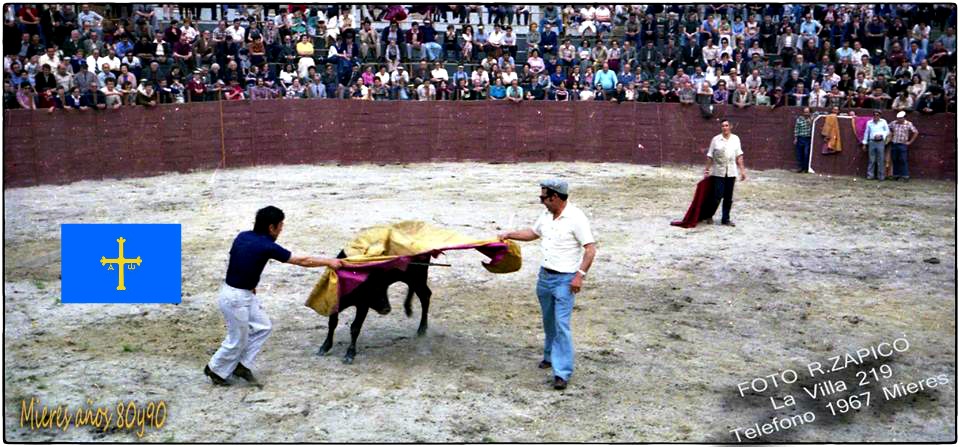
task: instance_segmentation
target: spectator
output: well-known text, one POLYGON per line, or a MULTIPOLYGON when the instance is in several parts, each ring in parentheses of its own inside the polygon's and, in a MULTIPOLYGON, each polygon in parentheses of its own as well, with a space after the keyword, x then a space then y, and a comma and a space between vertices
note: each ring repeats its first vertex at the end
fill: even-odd
POLYGON ((733 94, 732 103, 735 107, 740 108, 745 108, 752 105, 753 100, 750 93, 745 84, 739 84, 733 94))
POLYGON ((518 84, 518 80, 514 79, 507 88, 505 94, 506 98, 511 102, 518 103, 522 101, 524 97, 524 93, 522 88, 518 84))
POLYGON ((887 122, 881 118, 881 111, 875 110, 873 119, 867 123, 862 142, 863 149, 867 149, 869 143, 869 158, 866 178, 869 180, 877 179, 882 181, 885 177, 885 173, 884 154, 887 136, 890 132, 887 122))
POLYGON ((909 121, 905 119, 906 114, 903 110, 896 115, 897 119, 889 125, 890 131, 892 135, 891 142, 891 150, 893 169, 893 180, 909 181, 909 175, 907 159, 907 155, 908 147, 916 140, 919 135, 917 128, 909 121))
POLYGON ((143 90, 139 92, 136 100, 136 104, 141 106, 150 107, 156 107, 159 103, 159 96, 151 83, 147 83, 143 86, 143 90))
POLYGON ((798 164, 798 173, 804 173, 808 171, 811 144, 812 124, 811 110, 810 107, 804 107, 801 114, 796 118, 794 129, 794 137, 795 153, 798 164))
POLYGON ((765 86, 761 84, 753 95, 754 105, 757 106, 771 106, 771 98, 767 94, 767 90, 765 86))
POLYGON ((102 90, 104 103, 106 104, 106 108, 115 110, 120 108, 124 102, 124 92, 117 88, 116 80, 108 79, 102 90))
POLYGON ((437 93, 436 89, 429 80, 424 80, 422 84, 416 89, 418 100, 421 101, 425 101, 436 100, 437 93))
POLYGON ((696 101, 696 97, 697 93, 690 81, 685 81, 682 85, 677 91, 677 95, 681 104, 694 104, 696 101))
POLYGON ((611 94, 615 88, 618 81, 616 74, 612 71, 607 63, 603 63, 603 69, 597 73, 593 84, 597 86, 604 92, 604 95, 611 94))
POLYGON ((506 90, 503 85, 502 79, 498 77, 494 79, 493 84, 489 86, 489 91, 486 96, 491 100, 501 100, 505 98, 506 94, 506 90))
POLYGON ((931 90, 920 97, 917 102, 916 110, 924 114, 944 113, 946 110, 946 104, 944 96, 941 89, 939 87, 935 88, 931 88, 931 90))
POLYGON ((557 33, 553 31, 551 26, 549 23, 544 25, 544 30, 541 34, 540 47, 540 53, 545 54, 556 54, 558 43, 557 33))

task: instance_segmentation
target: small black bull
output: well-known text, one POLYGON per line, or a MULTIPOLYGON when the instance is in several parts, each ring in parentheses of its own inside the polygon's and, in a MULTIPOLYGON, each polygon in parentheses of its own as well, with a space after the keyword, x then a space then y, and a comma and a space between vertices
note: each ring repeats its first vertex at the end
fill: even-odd
MULTIPOLYGON (((427 332, 429 303, 432 292, 427 285, 428 268, 430 259, 429 255, 414 258, 405 271, 393 269, 372 272, 368 278, 354 290, 340 298, 338 312, 331 314, 329 318, 327 337, 317 354, 322 356, 328 354, 332 348, 334 333, 338 323, 338 313, 352 306, 356 307, 356 315, 351 327, 351 343, 342 362, 348 364, 352 363, 356 354, 356 343, 369 308, 383 315, 388 314, 391 309, 388 298, 388 287, 397 282, 405 283, 409 288, 404 304, 404 311, 408 317, 412 316, 411 300, 414 293, 419 297, 421 306, 421 318, 417 333, 421 337, 427 332)), ((341 259, 347 257, 342 250, 337 257, 341 259)))

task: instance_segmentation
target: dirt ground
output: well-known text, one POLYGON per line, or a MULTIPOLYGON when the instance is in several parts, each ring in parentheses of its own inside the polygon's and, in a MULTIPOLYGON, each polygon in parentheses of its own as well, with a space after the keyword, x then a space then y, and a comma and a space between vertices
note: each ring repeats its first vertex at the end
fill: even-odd
POLYGON ((711 224, 684 231, 667 223, 684 215, 701 168, 572 163, 504 164, 454 163, 450 164, 264 167, 4 190, 4 433, 6 441, 294 442, 735 442, 730 430, 814 410, 817 421, 763 436, 766 442, 954 441, 956 432, 956 182, 914 180, 905 184, 764 170, 736 186, 735 229, 711 224), (320 271, 270 263, 257 290, 275 327, 254 369, 265 386, 260 390, 239 380, 229 388, 212 387, 201 369, 226 332, 215 299, 233 236, 251 227, 256 209, 273 203, 288 215, 279 242, 297 254, 333 255, 363 227, 406 219, 418 219, 480 237, 531 224, 541 210, 536 179, 560 175, 571 182, 571 200, 588 213, 600 250, 572 316, 578 363, 569 389, 560 393, 549 387, 550 373, 536 368, 542 350, 542 330, 533 284, 541 255, 538 243, 523 244, 525 263, 521 272, 495 276, 479 267, 484 257, 476 251, 452 252, 438 260, 454 266, 431 268, 430 284, 434 292, 427 336, 416 338, 417 318, 407 319, 400 308, 405 286, 391 288, 392 314, 367 317, 354 365, 342 365, 354 310, 344 311, 331 356, 315 356, 327 328, 327 319, 302 306, 320 271), (180 305, 60 305, 59 223, 182 223, 183 301, 180 305), (842 371, 849 387, 856 389, 856 368, 889 364, 894 375, 881 383, 912 382, 943 374, 948 383, 890 401, 875 386, 872 405, 834 418, 821 402, 804 399, 799 386, 740 397, 736 384, 788 368, 802 371, 807 364, 901 337, 909 339, 909 349, 882 361, 842 371), (80 428, 32 430, 20 427, 21 400, 33 397, 47 405, 115 407, 117 401, 164 401, 169 414, 162 428, 147 428, 141 440, 133 431, 80 428), (782 398, 788 391, 800 401, 796 407, 774 411, 768 397, 782 398))

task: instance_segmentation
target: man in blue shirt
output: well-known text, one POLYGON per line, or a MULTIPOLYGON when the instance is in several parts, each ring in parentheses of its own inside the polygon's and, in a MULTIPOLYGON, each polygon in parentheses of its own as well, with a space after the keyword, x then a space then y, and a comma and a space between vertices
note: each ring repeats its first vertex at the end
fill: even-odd
POLYGON ((873 119, 867 123, 862 142, 863 149, 869 149, 868 159, 867 180, 877 179, 881 181, 885 180, 885 148, 890 131, 887 122, 881 118, 881 111, 875 110, 873 119))
POLYGON ((227 337, 205 367, 204 372, 215 385, 226 386, 230 384, 225 380, 231 375, 235 375, 251 383, 258 383, 249 368, 271 332, 271 322, 261 307, 255 292, 262 272, 269 259, 307 267, 328 267, 338 270, 342 265, 341 260, 304 256, 295 256, 275 242, 283 228, 284 213, 276 207, 268 206, 257 212, 253 231, 242 231, 233 241, 225 280, 220 290, 218 303, 227 325, 227 337))
POLYGON ((618 82, 617 76, 613 71, 609 69, 609 64, 604 61, 603 69, 596 73, 594 83, 602 89, 604 94, 604 99, 607 99, 613 92, 618 82))

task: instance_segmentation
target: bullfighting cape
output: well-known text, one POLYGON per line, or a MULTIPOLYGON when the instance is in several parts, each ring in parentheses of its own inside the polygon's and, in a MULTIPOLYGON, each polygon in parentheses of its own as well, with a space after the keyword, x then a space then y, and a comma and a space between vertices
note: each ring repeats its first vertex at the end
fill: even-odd
POLYGON ((453 231, 434 227, 420 221, 405 221, 395 224, 372 227, 364 230, 344 248, 345 258, 343 267, 338 270, 326 268, 304 304, 322 315, 327 316, 339 311, 339 298, 349 293, 366 280, 372 271, 397 268, 404 270, 414 258, 424 255, 435 257, 444 251, 475 248, 491 260, 481 265, 492 273, 510 273, 520 270, 522 260, 519 246, 511 241, 502 242, 496 239, 478 240, 453 231))

